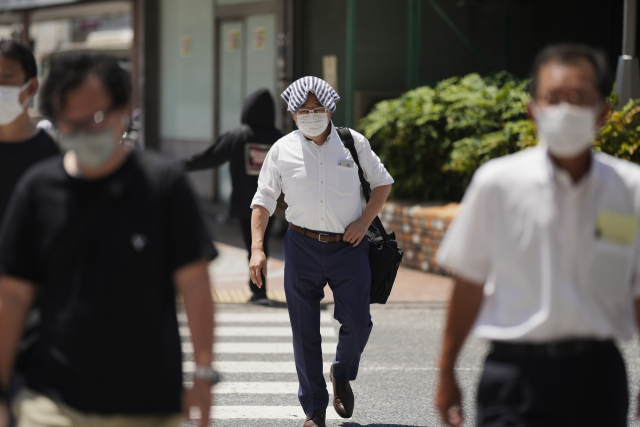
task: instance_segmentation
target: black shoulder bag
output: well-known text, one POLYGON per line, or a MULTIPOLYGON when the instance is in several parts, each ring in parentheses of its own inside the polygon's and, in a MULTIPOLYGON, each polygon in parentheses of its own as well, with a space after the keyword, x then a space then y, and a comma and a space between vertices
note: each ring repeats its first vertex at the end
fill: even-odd
MULTIPOLYGON (((377 216, 369 227, 367 237, 370 243, 369 248, 369 257, 371 272, 371 280, 370 303, 374 303, 385 304, 391 292, 404 253, 403 249, 398 247, 394 231, 388 234, 378 216, 377 216)), ((345 127, 338 127, 336 130, 345 147, 349 150, 355 162, 358 166, 358 172, 359 178, 365 199, 368 204, 370 197, 370 185, 365 179, 363 173, 355 147, 353 138, 349 129, 345 127)))

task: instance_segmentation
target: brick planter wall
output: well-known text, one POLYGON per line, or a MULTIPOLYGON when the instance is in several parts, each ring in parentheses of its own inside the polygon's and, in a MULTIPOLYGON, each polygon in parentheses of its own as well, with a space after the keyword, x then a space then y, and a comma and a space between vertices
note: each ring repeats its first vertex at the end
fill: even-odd
POLYGON ((394 231, 399 245, 405 252, 402 265, 428 272, 445 275, 451 275, 451 273, 439 267, 435 261, 435 254, 446 230, 459 208, 458 203, 442 204, 417 204, 408 202, 388 201, 380 214, 380 219, 388 232, 394 231))

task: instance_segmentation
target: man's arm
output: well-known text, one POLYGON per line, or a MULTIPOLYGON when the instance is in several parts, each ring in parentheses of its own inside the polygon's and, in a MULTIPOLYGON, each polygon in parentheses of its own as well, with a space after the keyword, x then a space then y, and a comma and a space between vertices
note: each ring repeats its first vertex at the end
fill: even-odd
POLYGON ((251 258, 249 267, 251 279, 260 289, 263 285, 260 272, 266 277, 267 273, 267 263, 266 256, 263 249, 264 234, 269 220, 269 213, 267 209, 259 205, 254 205, 252 214, 251 223, 252 240, 251 251, 251 258))
MULTIPOLYGON (((214 324, 213 318, 214 312, 207 266, 209 261, 202 259, 186 265, 178 269, 174 274, 174 282, 177 290, 183 299, 189 325, 194 352, 194 358, 196 366, 210 368, 212 364, 214 324)), ((202 380, 194 379, 193 387, 186 393, 184 405, 185 416, 188 417, 189 407, 199 407, 201 414, 201 427, 209 426, 209 415, 211 404, 211 384, 202 380)))
POLYGON ((0 385, 6 391, 10 380, 18 344, 22 334, 26 318, 35 296, 35 287, 31 282, 25 281, 11 276, 1 275, 0 281, 0 385))
POLYGON ((455 283, 453 293, 449 305, 439 365, 440 370, 436 398, 436 405, 445 424, 452 426, 460 426, 463 420, 462 416, 461 395, 455 379, 454 369, 457 358, 477 316, 483 300, 483 286, 457 277, 455 283))
POLYGON ((391 184, 376 187, 372 192, 370 198, 362 215, 358 220, 347 227, 343 237, 344 241, 352 243, 355 248, 363 239, 369 227, 375 218, 380 212, 386 201, 391 189, 391 184))
POLYGON ((204 170, 214 168, 219 166, 230 160, 232 140, 228 134, 224 134, 203 152, 196 154, 184 160, 185 167, 187 171, 193 171, 204 170))

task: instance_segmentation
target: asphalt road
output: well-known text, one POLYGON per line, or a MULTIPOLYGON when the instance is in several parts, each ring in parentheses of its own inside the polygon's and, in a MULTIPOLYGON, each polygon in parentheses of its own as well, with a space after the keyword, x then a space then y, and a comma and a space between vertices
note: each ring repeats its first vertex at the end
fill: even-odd
MULTIPOLYGON (((384 305, 373 305, 372 310, 374 328, 368 345, 362 357, 358 379, 352 383, 356 399, 355 415, 350 419, 327 420, 327 426, 360 427, 441 426, 433 404, 437 372, 436 368, 445 311, 443 305, 423 304, 384 305)), ((295 392, 257 393, 259 387, 266 392, 273 385, 290 384, 297 381, 295 372, 270 373, 264 372, 224 372, 224 392, 215 394, 214 420, 210 424, 222 427, 271 427, 302 426, 304 419, 260 419, 258 414, 276 412, 285 406, 295 416, 303 417, 295 392), (249 393, 234 391, 234 387, 249 384, 256 389, 249 393), (241 418, 220 419, 228 416, 233 409, 239 409, 241 418)), ((267 327, 276 335, 282 332, 283 322, 273 322, 277 316, 285 316, 286 308, 267 308, 230 304, 217 306, 218 314, 228 316, 216 325, 224 335, 217 338, 217 343, 246 343, 242 353, 234 353, 234 344, 226 344, 225 351, 216 353, 216 360, 231 370, 243 371, 226 362, 257 362, 267 366, 274 366, 272 362, 282 362, 285 367, 293 365, 293 353, 261 352, 266 343, 285 345, 292 340, 286 336, 255 336, 257 328, 267 327), (270 317, 271 321, 253 321, 246 315, 270 317)), ((467 415, 466 426, 474 426, 474 395, 487 345, 480 340, 470 339, 464 349, 458 365, 457 375, 465 397, 464 410, 467 415)), ((640 382, 640 350, 636 340, 622 345, 629 374, 632 396, 637 395, 640 382)), ((327 306, 324 327, 335 328, 335 336, 323 338, 329 347, 337 341, 338 324, 329 320, 333 306, 327 306)), ((332 362, 332 355, 328 353, 323 356, 326 363, 332 362)), ((334 414, 333 407, 328 407, 328 414, 334 414)), ((640 425, 637 421, 630 421, 630 425, 640 425)), ((634 401, 630 413, 636 410, 634 401)))

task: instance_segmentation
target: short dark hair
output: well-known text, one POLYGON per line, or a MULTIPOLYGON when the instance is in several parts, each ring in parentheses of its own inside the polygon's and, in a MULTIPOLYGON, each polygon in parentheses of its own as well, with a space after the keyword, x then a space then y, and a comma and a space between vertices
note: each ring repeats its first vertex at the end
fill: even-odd
POLYGON ((0 42, 0 56, 17 61, 21 66, 25 75, 25 82, 32 78, 37 77, 37 64, 33 52, 28 48, 14 40, 10 39, 2 39, 0 42))
POLYGON ((551 62, 562 64, 575 64, 581 60, 586 60, 593 66, 596 77, 596 86, 604 100, 610 95, 612 88, 612 82, 606 55, 601 51, 586 45, 578 44, 558 44, 549 46, 539 52, 534 61, 529 88, 531 96, 535 97, 537 88, 540 69, 545 65, 551 62))
POLYGON ((117 109, 125 106, 130 103, 132 88, 129 73, 123 69, 115 58, 104 55, 80 54, 66 54, 52 60, 48 77, 42 89, 40 109, 43 115, 54 121, 64 108, 68 92, 81 86, 89 76, 95 76, 99 78, 112 100, 111 108, 117 109))

